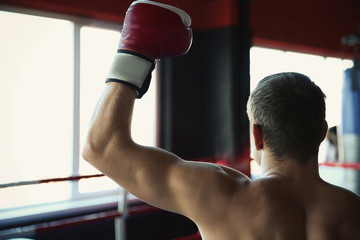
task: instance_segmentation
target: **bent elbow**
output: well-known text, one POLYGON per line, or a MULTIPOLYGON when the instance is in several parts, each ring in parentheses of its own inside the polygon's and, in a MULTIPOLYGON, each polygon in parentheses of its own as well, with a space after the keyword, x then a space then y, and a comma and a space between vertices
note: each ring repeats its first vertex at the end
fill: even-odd
POLYGON ((81 153, 84 160, 90 163, 92 163, 98 159, 99 157, 99 153, 94 150, 87 142, 83 148, 81 153))
POLYGON ((109 156, 116 152, 117 155, 121 155, 134 142, 129 137, 125 137, 122 135, 116 134, 108 135, 92 134, 90 131, 87 137, 86 141, 82 149, 82 158, 94 166, 98 162, 106 160, 109 156))
POLYGON ((112 136, 106 134, 102 134, 97 131, 97 128, 91 127, 88 132, 82 150, 82 155, 83 159, 90 163, 92 163, 97 160, 101 159, 105 152, 105 151, 110 143, 112 138, 112 136))
POLYGON ((101 159, 104 154, 106 146, 104 145, 95 144, 95 143, 91 141, 92 140, 88 138, 86 141, 85 145, 83 146, 81 154, 82 154, 83 159, 90 163, 90 164, 94 165, 93 163, 97 162, 100 158, 101 159))

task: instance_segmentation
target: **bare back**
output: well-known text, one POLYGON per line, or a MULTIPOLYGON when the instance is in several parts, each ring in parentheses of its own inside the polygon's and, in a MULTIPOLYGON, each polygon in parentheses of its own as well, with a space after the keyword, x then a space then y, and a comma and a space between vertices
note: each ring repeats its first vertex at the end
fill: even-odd
POLYGON ((235 194, 232 204, 228 206, 227 224, 221 224, 223 229, 210 228, 203 232, 204 239, 235 239, 256 240, 263 239, 270 240, 274 239, 279 240, 305 240, 331 240, 333 239, 350 240, 360 239, 360 198, 354 194, 346 190, 331 185, 321 180, 298 184, 286 178, 280 177, 270 177, 248 182, 246 189, 247 193, 244 195, 243 188, 239 194, 235 194))

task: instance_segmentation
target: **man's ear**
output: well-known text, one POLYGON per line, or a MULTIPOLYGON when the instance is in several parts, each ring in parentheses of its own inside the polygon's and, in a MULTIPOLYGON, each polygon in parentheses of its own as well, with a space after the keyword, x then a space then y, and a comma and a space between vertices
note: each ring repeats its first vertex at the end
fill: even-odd
POLYGON ((264 145, 262 133, 261 129, 259 125, 253 124, 253 128, 252 129, 254 138, 254 142, 256 149, 257 150, 261 150, 263 149, 263 145, 264 145))

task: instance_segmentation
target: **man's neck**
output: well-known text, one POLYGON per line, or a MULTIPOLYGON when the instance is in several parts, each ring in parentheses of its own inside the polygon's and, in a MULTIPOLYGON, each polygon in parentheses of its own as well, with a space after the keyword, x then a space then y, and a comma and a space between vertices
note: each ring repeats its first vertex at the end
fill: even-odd
POLYGON ((320 179, 318 168, 318 163, 317 158, 313 158, 308 160, 306 164, 301 164, 292 159, 285 159, 280 162, 272 157, 263 153, 261 164, 261 168, 262 176, 265 177, 276 176, 280 176, 296 180, 313 179, 320 179))

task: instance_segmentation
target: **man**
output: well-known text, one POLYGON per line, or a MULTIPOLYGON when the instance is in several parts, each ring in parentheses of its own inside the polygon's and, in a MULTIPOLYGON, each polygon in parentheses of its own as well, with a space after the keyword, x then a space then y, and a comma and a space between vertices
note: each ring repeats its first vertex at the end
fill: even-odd
POLYGON ((305 76, 297 73, 283 73, 263 79, 251 95, 248 104, 248 114, 250 120, 252 155, 261 167, 263 177, 253 181, 238 171, 214 164, 186 161, 175 155, 160 149, 141 146, 132 141, 130 130, 131 118, 135 99, 140 98, 146 92, 156 60, 166 56, 180 55, 186 53, 191 44, 190 18, 187 14, 176 8, 150 1, 136 1, 129 8, 126 15, 118 52, 111 67, 104 92, 99 102, 92 120, 83 153, 84 158, 101 171, 131 193, 150 204, 160 208, 187 216, 197 224, 204 240, 253 239, 293 239, 325 240, 334 239, 360 239, 360 200, 355 194, 326 183, 319 178, 317 159, 318 148, 327 131, 324 96, 320 89, 305 76))

